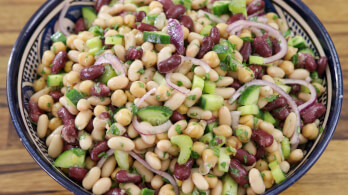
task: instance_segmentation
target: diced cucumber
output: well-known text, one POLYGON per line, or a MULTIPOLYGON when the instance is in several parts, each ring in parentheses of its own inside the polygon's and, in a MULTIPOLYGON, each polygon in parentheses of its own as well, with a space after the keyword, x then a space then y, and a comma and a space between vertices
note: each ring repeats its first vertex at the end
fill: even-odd
POLYGON ((237 109, 237 110, 241 112, 241 115, 247 115, 252 114, 250 115, 255 115, 259 114, 259 109, 257 105, 244 105, 246 106, 242 106, 237 109))
POLYGON ((63 83, 63 78, 65 74, 51 74, 53 75, 48 75, 47 78, 47 86, 50 87, 60 87, 64 86, 63 83))
POLYGON ((276 183, 277 184, 278 184, 282 182, 286 179, 286 176, 282 171, 277 161, 276 160, 270 163, 269 164, 270 170, 271 168, 271 173, 276 183))
POLYGON ((79 100, 84 98, 84 97, 80 92, 75 89, 72 89, 68 91, 65 96, 68 98, 66 99, 69 99, 72 104, 76 107, 79 100))
POLYGON ((82 7, 82 15, 87 28, 89 28, 93 25, 92 24, 97 17, 97 15, 93 8, 89 7, 82 7))
POLYGON ((319 75, 317 71, 314 71, 310 73, 310 77, 313 79, 318 79, 319 77, 319 75))
POLYGON ((225 174, 222 180, 223 186, 222 195, 237 195, 238 189, 238 185, 234 179, 228 174, 225 174))
POLYGON ((181 165, 187 162, 190 157, 192 149, 193 143, 192 139, 189 136, 185 135, 176 135, 172 137, 171 136, 170 142, 178 146, 180 149, 180 153, 177 161, 179 165, 181 165))
POLYGON ((105 65, 104 68, 105 66, 105 70, 101 77, 98 79, 100 83, 101 81, 103 84, 107 84, 108 80, 112 78, 113 77, 117 76, 116 72, 114 70, 111 65, 105 65))
POLYGON ((230 1, 216 1, 213 3, 213 7, 212 10, 214 15, 221 16, 221 15, 229 13, 229 7, 230 1))
POLYGON ((86 45, 87 45, 89 49, 89 53, 93 55, 102 48, 102 42, 100 38, 98 37, 94 37, 86 41, 86 45))
POLYGON ((264 119, 264 111, 260 109, 259 108, 259 113, 254 116, 257 118, 264 119))
POLYGON ((141 7, 137 7, 136 12, 144 11, 146 14, 149 12, 149 6, 143 6, 141 7))
POLYGON ((85 159, 86 151, 79 148, 73 148, 64 152, 60 155, 57 158, 54 163, 54 166, 57 167, 64 168, 79 167, 83 168, 85 165, 85 159))
POLYGON ((260 86, 258 85, 254 85, 247 87, 243 92, 239 98, 237 102, 238 104, 243 105, 256 105, 258 101, 260 92, 260 86))
POLYGON ((291 89, 291 87, 287 85, 279 83, 276 83, 277 85, 287 93, 290 93, 291 89))
POLYGON ((290 37, 288 41, 288 45, 299 49, 302 49, 307 47, 306 42, 302 36, 296 35, 298 36, 292 37, 290 37))
POLYGON ((137 113, 137 114, 140 118, 142 121, 146 121, 150 123, 152 124, 150 125, 156 126, 160 125, 168 121, 173 112, 172 111, 171 109, 165 106, 158 106, 154 105, 156 106, 148 106, 139 110, 137 113))
POLYGON ((203 93, 211 94, 215 94, 216 84, 215 82, 209 81, 205 80, 207 81, 204 81, 204 84, 203 93))
POLYGON ((147 188, 143 188, 141 191, 140 195, 154 195, 155 193, 155 191, 147 188))
POLYGON ((205 26, 204 26, 200 33, 201 35, 205 36, 209 36, 210 32, 212 28, 212 25, 207 25, 205 26))
POLYGON ((224 172, 228 172, 230 163, 231 158, 230 160, 229 151, 228 153, 227 148, 220 148, 218 164, 218 170, 224 172))
POLYGON ((301 53, 306 53, 312 55, 314 57, 315 57, 314 52, 313 53, 312 49, 308 48, 303 48, 305 49, 302 49, 298 52, 301 53))
POLYGON ((310 93, 310 89, 308 87, 301 85, 300 92, 309 93, 310 93))
POLYGON ((114 155, 116 160, 119 167, 124 170, 128 170, 129 169, 128 154, 129 156, 128 152, 123 151, 119 150, 115 150, 114 155))
POLYGON ((215 111, 216 110, 220 109, 224 104, 224 98, 218 95, 212 94, 203 94, 201 98, 201 102, 200 107, 205 110, 215 111))
POLYGON ((283 141, 282 139, 281 146, 282 152, 284 156, 285 160, 286 159, 289 157, 290 153, 290 145, 289 138, 288 138, 284 136, 283 141))
POLYGON ((239 13, 243 13, 246 17, 247 15, 246 4, 246 0, 234 0, 230 2, 229 6, 229 10, 234 14, 239 13))
POLYGON ((206 132, 213 132, 213 128, 217 127, 218 126, 218 122, 215 121, 215 122, 210 123, 206 125, 205 133, 206 132))
POLYGON ((276 122, 276 121, 272 115, 267 111, 265 111, 263 117, 264 121, 271 123, 274 125, 276 122))
POLYGON ((166 81, 163 75, 157 71, 156 71, 153 77, 153 82, 154 80, 157 84, 162 85, 167 85, 166 81))
POLYGON ((154 23, 156 19, 159 14, 150 14, 152 15, 147 15, 147 16, 143 18, 142 23, 151 24, 149 25, 154 25, 154 23))
POLYGON ((276 160, 271 162, 268 164, 268 165, 270 169, 274 169, 275 167, 279 165, 278 161, 276 160))
POLYGON ((105 40, 105 44, 110 45, 122 45, 123 39, 121 36, 116 35, 114 36, 106 37, 105 40))
POLYGON ((205 143, 205 144, 209 144, 210 142, 213 138, 213 133, 211 132, 209 133, 207 133, 201 137, 200 137, 199 141, 205 143))
POLYGON ((61 42, 66 43, 67 38, 66 37, 62 32, 58 31, 51 36, 51 40, 54 42, 61 42))
POLYGON ((192 89, 197 88, 197 87, 201 89, 203 92, 204 86, 204 80, 200 77, 196 75, 194 75, 192 85, 192 89))
POLYGON ((143 33, 143 40, 149 42, 153 43, 166 44, 170 44, 170 37, 169 35, 162 32, 145 31, 143 33))
POLYGON ((249 56, 249 64, 264 65, 264 58, 260 56, 249 56))

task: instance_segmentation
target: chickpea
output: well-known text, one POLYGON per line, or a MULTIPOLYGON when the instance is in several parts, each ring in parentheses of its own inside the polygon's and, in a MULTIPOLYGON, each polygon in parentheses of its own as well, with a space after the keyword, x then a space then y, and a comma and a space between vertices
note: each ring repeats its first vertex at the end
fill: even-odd
POLYGON ((209 175, 210 176, 206 175, 204 177, 207 182, 208 182, 209 188, 211 188, 211 189, 215 187, 216 186, 218 182, 218 178, 215 176, 213 176, 213 177, 209 175))
POLYGON ((274 182, 274 179, 271 173, 272 172, 268 170, 264 170, 262 171, 261 172, 262 177, 263 175, 263 179, 265 186, 267 189, 272 187, 274 182))
POLYGON ((48 50, 46 51, 45 51, 42 57, 42 63, 43 65, 48 67, 48 65, 49 67, 51 63, 52 65, 52 62, 55 56, 55 53, 51 52, 53 51, 48 50))
POLYGON ((280 163, 282 159, 280 158, 282 158, 280 153, 279 151, 275 151, 270 153, 267 155, 267 159, 269 163, 270 162, 277 160, 278 162, 279 163, 280 163))
POLYGON ((238 80, 244 83, 246 83, 250 81, 254 78, 254 74, 252 70, 250 68, 244 67, 243 68, 239 68, 237 71, 238 76, 238 80))
POLYGON ((228 137, 232 136, 232 128, 228 125, 221 125, 213 129, 214 134, 218 136, 223 136, 227 138, 228 137))
POLYGON ((65 63, 64 70, 65 72, 69 72, 73 70, 72 69, 74 63, 72 61, 68 61, 65 63))
POLYGON ((94 37, 94 34, 88 31, 83 31, 78 34, 78 38, 84 41, 85 42, 90 39, 94 37))
POLYGON ((130 14, 128 16, 127 14, 124 18, 124 22, 127 26, 132 28, 135 23, 135 16, 130 14))
POLYGON ((319 133, 319 129, 318 128, 315 124, 316 123, 310 123, 308 124, 307 124, 303 127, 302 131, 302 135, 306 138, 310 140, 315 140, 317 137, 319 133))
POLYGON ((61 105, 58 101, 57 103, 55 103, 52 107, 51 111, 53 116, 58 117, 58 114, 57 113, 59 108, 62 107, 62 103, 61 105))
POLYGON ((225 39, 227 39, 227 38, 229 34, 230 33, 226 30, 228 26, 228 24, 224 23, 220 23, 215 26, 219 29, 221 37, 225 39))
POLYGON ((54 103, 53 98, 49 95, 45 95, 41 96, 38 100, 38 104, 39 108, 45 111, 49 111, 47 112, 51 111, 52 107, 54 103))
POLYGON ((135 96, 135 97, 139 97, 139 98, 143 96, 146 92, 146 88, 144 83, 140 81, 135 81, 137 82, 133 82, 131 85, 130 90, 131 94, 135 96))
POLYGON ((214 151, 211 149, 205 149, 202 154, 202 158, 204 163, 208 165, 210 167, 214 167, 216 164, 218 160, 218 158, 215 154, 214 156, 214 151))
POLYGON ((90 54, 86 52, 83 52, 78 55, 78 60, 79 64, 85 67, 87 67, 93 65, 95 60, 94 59, 93 55, 90 54))
POLYGON ((173 186, 171 184, 167 184, 161 187, 158 195, 175 195, 175 193, 173 189, 173 186))
POLYGON ((214 51, 209 51, 209 52, 205 54, 202 60, 206 62, 211 68, 215 68, 215 67, 219 66, 220 62, 220 60, 216 52, 214 51))
POLYGON ((132 113, 129 109, 125 108, 124 108, 117 112, 117 113, 114 117, 115 120, 123 126, 126 126, 130 124, 132 116, 132 113))
POLYGON ((252 132, 250 127, 248 126, 242 125, 238 125, 236 131, 236 135, 241 142, 243 143, 247 143, 250 139, 252 132))
POLYGON ((74 86, 72 85, 76 84, 80 82, 80 75, 79 73, 75 71, 72 71, 68 73, 64 76, 66 80, 67 84, 67 86, 74 86))
POLYGON ((240 35, 240 37, 252 37, 251 31, 247 29, 243 29, 240 35))
POLYGON ((183 104, 181 105, 180 106, 177 110, 178 112, 182 114, 186 114, 188 111, 188 107, 183 104))
POLYGON ((124 21, 123 17, 119 16, 114 16, 116 17, 113 17, 109 19, 108 20, 107 22, 109 27, 112 27, 116 25, 121 26, 123 25, 124 21))
POLYGON ((196 33, 200 33, 202 31, 203 27, 203 25, 202 24, 198 22, 194 22, 193 31, 196 33))
POLYGON ((242 48, 243 44, 243 40, 239 37, 235 35, 232 35, 228 37, 228 41, 232 42, 231 43, 236 45, 236 49, 239 50, 242 48))
POLYGON ((325 92, 325 88, 319 83, 312 83, 312 84, 316 89, 317 93, 317 97, 319 97, 325 92))
POLYGON ((71 36, 67 37, 67 42, 66 40, 67 45, 70 49, 75 50, 76 48, 73 43, 74 40, 77 39, 78 36, 73 34, 74 35, 69 35, 71 36))
POLYGON ((289 45, 287 53, 284 58, 284 59, 289 61, 289 59, 290 61, 292 57, 297 53, 298 49, 290 46, 289 45))
POLYGON ((93 87, 94 83, 93 81, 89 80, 84 80, 86 81, 82 81, 79 86, 79 91, 88 95, 90 95, 90 89, 93 87))
POLYGON ((114 91, 111 97, 112 105, 119 107, 124 106, 127 102, 127 96, 124 92, 123 90, 118 90, 114 91))
POLYGON ((265 161, 261 159, 257 161, 255 165, 255 168, 259 170, 260 171, 268 170, 269 168, 268 167, 268 163, 265 161))
POLYGON ((251 128, 254 128, 254 119, 253 115, 245 115, 241 117, 240 118, 239 123, 243 125, 245 125, 251 128))
POLYGON ((157 55, 154 51, 150 50, 145 50, 142 56, 142 59, 141 59, 145 67, 148 68, 153 66, 156 65, 157 61, 157 55))
POLYGON ((98 117, 101 113, 106 112, 107 112, 107 107, 102 105, 97 105, 94 109, 93 111, 95 116, 98 117))
POLYGON ((183 132, 185 134, 191 137, 192 138, 197 138, 201 137, 204 133, 204 129, 203 128, 199 123, 195 122, 190 122, 187 127, 183 132))
POLYGON ((300 161, 303 157, 304 155, 302 150, 300 149, 296 149, 291 152, 289 157, 288 160, 289 163, 296 163, 300 161))
POLYGON ((226 145, 236 149, 240 149, 242 146, 242 142, 235 136, 231 136, 233 137, 229 137, 226 141, 226 145))
POLYGON ((208 146, 205 144, 201 142, 197 142, 199 141, 195 142, 194 143, 192 149, 194 151, 200 155, 201 156, 203 152, 208 146))
POLYGON ((290 61, 283 61, 279 66, 285 73, 287 76, 293 73, 295 68, 293 63, 290 61))
POLYGON ((62 42, 56 42, 54 43, 53 43, 51 47, 51 51, 56 54, 60 52, 61 51, 66 51, 66 47, 64 43, 62 42))
POLYGON ((46 86, 46 82, 44 77, 40 77, 40 78, 34 81, 33 86, 35 92, 37 92, 45 88, 46 86))

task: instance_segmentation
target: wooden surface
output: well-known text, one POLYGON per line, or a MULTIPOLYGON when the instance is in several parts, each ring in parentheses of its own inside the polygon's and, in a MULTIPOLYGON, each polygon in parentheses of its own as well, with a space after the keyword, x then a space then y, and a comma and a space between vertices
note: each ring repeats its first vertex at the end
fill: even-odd
MULTIPOLYGON (((12 47, 20 31, 32 14, 33 14, 45 0, 0 0, 0 89, 0 190, 0 194, 72 194, 57 183, 38 166, 24 148, 19 139, 12 124, 8 111, 6 97, 6 70, 9 57, 12 47)), ((282 193, 287 195, 292 194, 334 194, 336 195, 348 193, 348 155, 347 151, 348 145, 348 103, 347 96, 345 96, 340 120, 333 139, 324 153, 317 163, 312 167, 308 173, 292 186, 282 193)), ((317 15, 324 24, 334 42, 339 54, 343 72, 347 86, 344 88, 348 89, 348 5, 346 0, 303 0, 317 15)))

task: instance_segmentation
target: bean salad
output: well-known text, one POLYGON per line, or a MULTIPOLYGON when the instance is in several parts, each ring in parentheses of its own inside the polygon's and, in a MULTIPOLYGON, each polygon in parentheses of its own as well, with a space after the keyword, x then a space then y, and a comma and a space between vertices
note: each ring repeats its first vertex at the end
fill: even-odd
POLYGON ((191 194, 195 195, 262 194, 269 188, 286 180, 287 174, 304 156, 303 145, 310 140, 315 140, 322 131, 320 123, 327 109, 318 99, 325 91, 323 83, 328 58, 315 56, 303 37, 293 35, 285 22, 274 12, 265 12, 265 2, 261 0, 233 0, 229 1, 203 0, 97 0, 94 7, 81 7, 81 17, 76 22, 72 33, 66 30, 61 23, 68 9, 69 3, 62 9, 58 22, 59 30, 51 36, 52 44, 51 49, 44 52, 37 71, 38 76, 33 84, 34 92, 29 103, 29 112, 32 123, 36 125, 38 137, 46 141, 49 156, 54 159, 54 166, 60 169, 74 181, 94 194, 121 195, 168 195, 191 194))

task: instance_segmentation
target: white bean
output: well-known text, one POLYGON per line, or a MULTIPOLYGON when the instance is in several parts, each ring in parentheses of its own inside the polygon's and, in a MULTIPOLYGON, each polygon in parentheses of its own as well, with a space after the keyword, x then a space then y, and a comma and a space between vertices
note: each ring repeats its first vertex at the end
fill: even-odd
POLYGON ((216 86, 219 87, 225 87, 231 85, 234 81, 235 80, 231 77, 222 77, 222 79, 221 79, 216 82, 216 86))
POLYGON ((41 114, 43 115, 40 115, 38 120, 37 127, 37 131, 39 138, 44 138, 46 136, 48 128, 49 120, 47 115, 45 114, 41 114))
POLYGON ((131 31, 130 33, 126 33, 124 36, 125 44, 125 49, 127 50, 131 47, 137 46, 136 45, 136 41, 135 36, 131 31))
POLYGON ((89 122, 92 117, 93 114, 91 110, 86 110, 88 111, 83 111, 78 113, 75 120, 75 125, 78 130, 82 130, 87 126, 89 122))
POLYGON ((249 172, 249 182, 252 189, 255 193, 259 194, 263 194, 265 191, 265 186, 261 175, 258 169, 254 168, 252 168, 249 172))
POLYGON ((207 190, 209 189, 209 185, 207 181, 205 179, 200 173, 195 172, 193 173, 192 174, 192 180, 196 187, 201 190, 207 190))
POLYGON ((97 182, 100 177, 101 173, 101 169, 98 167, 93 167, 88 173, 85 177, 82 182, 82 185, 85 189, 90 190, 92 189, 93 185, 97 182))
POLYGON ((145 155, 145 159, 148 164, 153 168, 157 170, 160 170, 161 168, 161 162, 158 158, 157 154, 156 154, 152 152, 147 152, 145 155))
POLYGON ((103 166, 101 170, 101 177, 109 177, 115 169, 116 165, 116 160, 114 156, 112 154, 106 161, 103 166))
POLYGON ((165 102, 164 106, 168 107, 173 110, 175 110, 179 108, 181 104, 185 101, 186 97, 184 94, 179 93, 175 93, 169 100, 165 102))
POLYGON ((162 48, 158 54, 157 63, 158 64, 162 61, 163 61, 169 58, 170 56, 171 58, 172 52, 172 48, 168 46, 167 46, 163 48, 162 48))
POLYGON ((130 139, 126 137, 121 136, 117 136, 108 140, 108 144, 109 148, 116 149, 116 150, 129 151, 133 150, 135 147, 134 142, 130 139))
POLYGON ((216 94, 221 96, 225 99, 229 99, 235 92, 235 89, 233 88, 216 88, 215 91, 216 94))
POLYGON ((202 94, 202 89, 198 87, 197 87, 193 89, 188 93, 188 94, 186 98, 184 104, 186 105, 184 106, 190 107, 194 105, 196 103, 197 103, 200 98, 202 94))
POLYGON ((49 146, 51 142, 54 135, 60 135, 63 127, 63 125, 62 125, 58 127, 46 138, 46 145, 49 146))
POLYGON ((151 182, 152 178, 154 177, 153 172, 149 170, 140 163, 137 161, 136 160, 133 164, 133 165, 136 169, 137 171, 140 175, 145 177, 145 181, 147 182, 151 182))
POLYGON ((128 77, 130 81, 135 81, 139 80, 140 76, 140 74, 139 70, 143 69, 143 65, 142 61, 138 60, 135 60, 130 66, 128 70, 128 77))
POLYGON ((59 101, 71 114, 76 115, 77 115, 79 111, 78 111, 76 107, 70 103, 70 100, 69 102, 66 96, 64 96, 60 98, 59 101))
POLYGON ((105 193, 111 188, 112 182, 110 178, 108 177, 103 177, 105 178, 100 178, 93 186, 92 192, 94 193, 92 194, 100 195, 105 193))
POLYGON ((63 151, 64 143, 60 135, 54 135, 52 138, 51 144, 49 145, 48 150, 48 155, 53 158, 57 158, 63 151))
POLYGON ((84 134, 83 133, 81 137, 80 135, 79 144, 81 148, 81 149, 86 150, 90 149, 93 143, 93 139, 92 138, 89 134, 85 133, 84 134))
POLYGON ((187 78, 184 74, 180 73, 173 73, 171 76, 170 80, 175 84, 177 84, 179 85, 179 82, 181 87, 181 85, 184 86, 186 88, 191 88, 192 84, 190 80, 190 79, 187 78))
POLYGON ((185 194, 189 194, 193 191, 194 185, 193 181, 192 180, 191 175, 190 177, 182 182, 182 190, 185 194))

